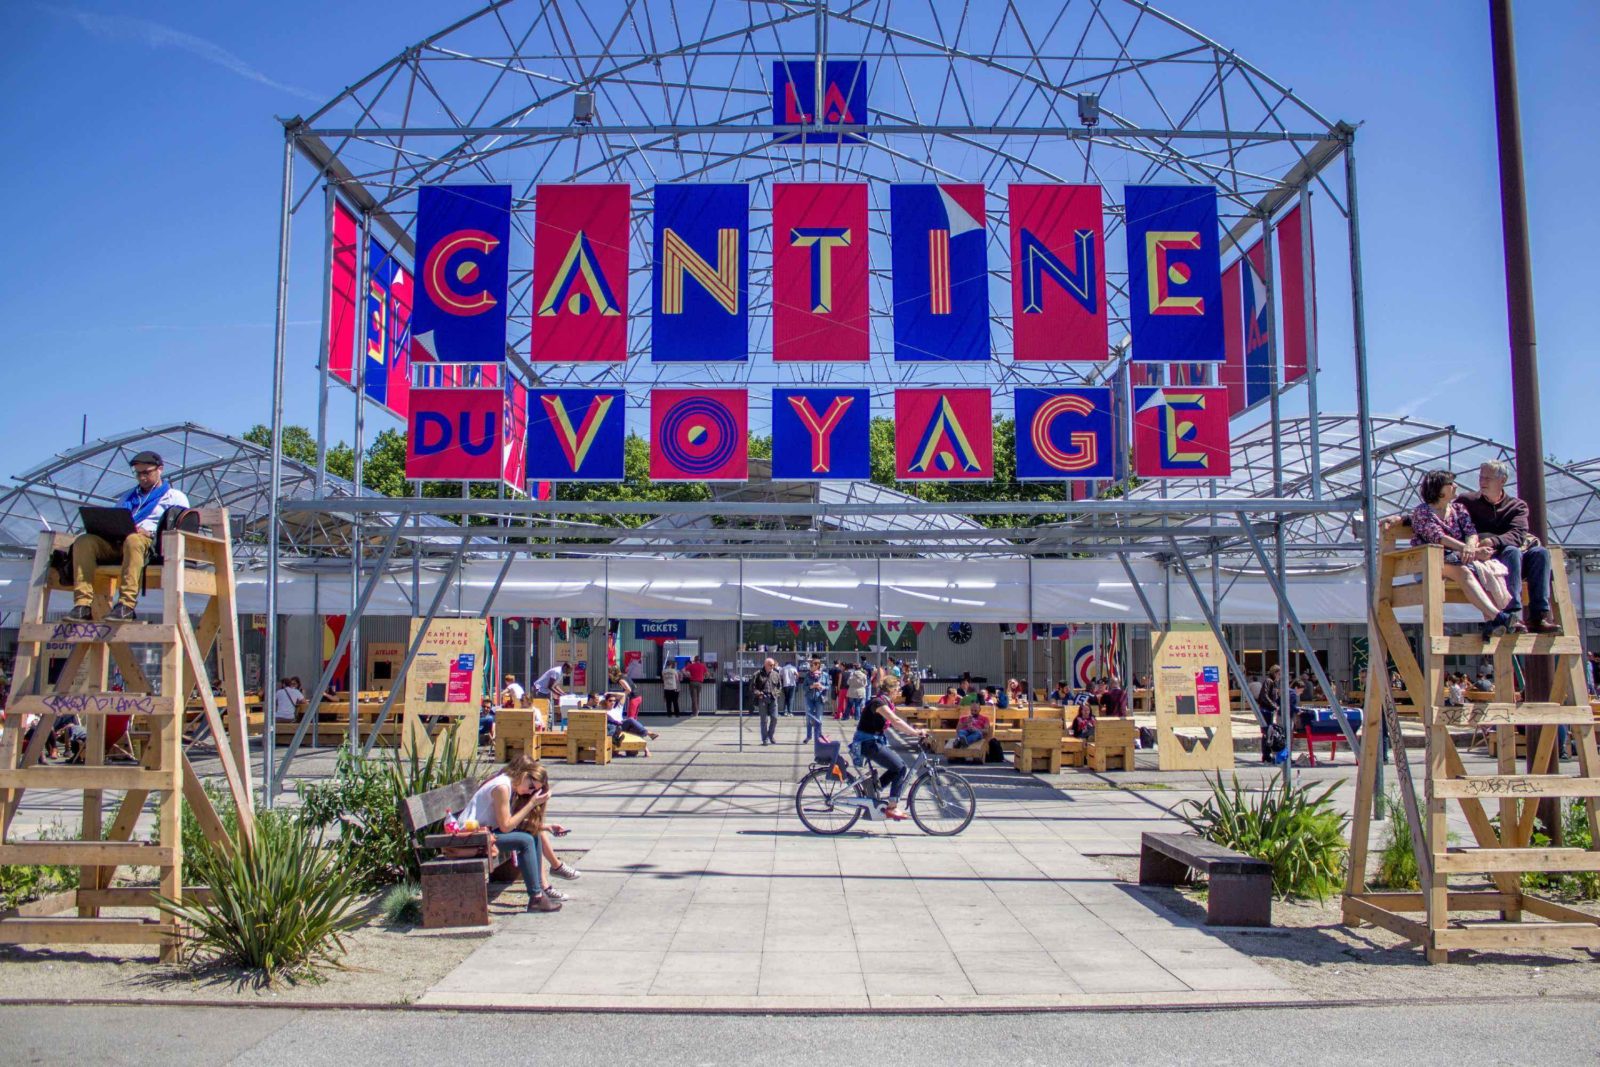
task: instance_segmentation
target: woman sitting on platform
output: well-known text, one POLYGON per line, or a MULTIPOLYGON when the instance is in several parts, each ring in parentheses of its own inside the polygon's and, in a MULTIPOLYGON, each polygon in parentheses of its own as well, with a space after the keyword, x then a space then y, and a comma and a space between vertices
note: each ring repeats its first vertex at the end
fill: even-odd
POLYGON ((1455 500, 1457 491, 1454 475, 1447 470, 1434 470, 1425 474, 1420 487, 1421 503, 1410 513, 1414 544, 1435 544, 1444 546, 1443 574, 1463 590, 1468 600, 1482 613, 1485 620, 1480 629, 1485 639, 1507 632, 1512 620, 1511 615, 1493 601, 1481 582, 1473 562, 1478 549, 1478 534, 1464 505, 1455 500))
POLYGON ((512 760, 500 773, 490 778, 481 785, 456 820, 460 824, 474 823, 490 831, 497 848, 514 854, 529 898, 526 910, 530 912, 555 912, 561 909, 560 901, 545 891, 539 835, 543 829, 544 806, 549 796, 546 772, 537 760, 522 754, 512 760), (513 809, 513 795, 520 801, 513 809))
POLYGON ((947 688, 946 692, 938 699, 941 706, 955 706, 961 704, 961 697, 956 687, 952 686, 947 688))

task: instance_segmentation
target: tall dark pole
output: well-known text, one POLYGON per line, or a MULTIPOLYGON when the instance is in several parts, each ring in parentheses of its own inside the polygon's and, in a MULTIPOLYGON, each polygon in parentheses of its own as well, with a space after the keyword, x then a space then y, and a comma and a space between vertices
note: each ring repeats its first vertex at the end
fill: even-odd
MULTIPOLYGON (((1518 494, 1528 505, 1530 531, 1542 540, 1547 538, 1545 485, 1531 263, 1528 235, 1513 21, 1510 0, 1490 0, 1491 32, 1512 382, 1512 394, 1518 494)), ((1553 673, 1547 656, 1529 656, 1524 663, 1524 701, 1548 701, 1553 673)), ((1560 800, 1541 800, 1539 817, 1555 844, 1561 844, 1560 800)), ((1543 772, 1533 764, 1545 728, 1529 728, 1528 771, 1543 772)), ((1564 575, 1551 575, 1552 582, 1566 580, 1564 575)))

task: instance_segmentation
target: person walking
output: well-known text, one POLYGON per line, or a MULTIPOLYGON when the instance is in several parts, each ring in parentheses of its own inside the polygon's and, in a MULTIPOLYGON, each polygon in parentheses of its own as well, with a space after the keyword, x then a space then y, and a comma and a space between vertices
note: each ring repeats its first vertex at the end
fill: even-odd
POLYGON ((828 673, 824 668, 821 660, 814 658, 803 676, 806 724, 805 741, 820 741, 822 737, 822 721, 828 688, 828 673))
POLYGON ((799 678, 799 672, 794 662, 786 662, 781 666, 783 701, 783 708, 781 714, 787 716, 791 713, 793 701, 799 678))
POLYGON ((674 659, 668 658, 663 664, 661 671, 661 682, 663 690, 663 696, 667 714, 671 717, 678 717, 682 714, 679 702, 679 688, 681 675, 674 659))
POLYGON ((869 675, 861 664, 847 672, 845 683, 846 691, 845 718, 853 720, 859 719, 867 700, 869 683, 869 675))
POLYGON ((777 703, 783 684, 782 674, 778 669, 776 661, 769 657, 764 662, 762 668, 752 677, 751 688, 758 712, 761 741, 762 746, 776 744, 775 732, 777 703))

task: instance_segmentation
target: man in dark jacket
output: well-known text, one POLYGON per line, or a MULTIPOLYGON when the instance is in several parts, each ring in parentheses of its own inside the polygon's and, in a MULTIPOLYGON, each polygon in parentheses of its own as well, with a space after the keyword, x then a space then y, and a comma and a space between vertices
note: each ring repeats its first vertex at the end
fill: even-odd
POLYGON ((1513 632, 1559 633, 1560 628, 1550 612, 1550 569, 1548 553, 1529 532, 1527 503, 1505 491, 1511 470, 1506 462, 1495 460, 1481 464, 1479 470, 1479 492, 1460 494, 1457 499, 1464 505, 1479 535, 1479 559, 1498 559, 1507 569, 1507 586, 1512 598, 1506 610, 1516 616, 1522 612, 1522 583, 1525 578, 1528 584, 1527 623, 1517 619, 1512 626, 1513 632))
POLYGON ((782 687, 782 675, 774 659, 768 657, 752 679, 751 686, 759 717, 761 741, 762 746, 775 744, 776 710, 782 687))

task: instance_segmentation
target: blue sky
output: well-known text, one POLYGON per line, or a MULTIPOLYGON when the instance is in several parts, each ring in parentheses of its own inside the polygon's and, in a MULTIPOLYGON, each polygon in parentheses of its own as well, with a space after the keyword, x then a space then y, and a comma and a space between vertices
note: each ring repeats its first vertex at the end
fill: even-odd
MULTIPOLYGON (((188 419, 236 433, 268 416, 281 135, 273 116, 305 113, 403 48, 475 5, 401 0, 382 5, 307 3, 12 3, 0 6, 0 30, 12 44, 0 73, 0 126, 11 145, 4 212, 8 254, 0 264, 0 309, 13 340, 0 476, 12 476, 77 442, 85 412, 91 437, 151 423, 188 419)), ((1167 0, 1163 8, 1237 51, 1332 117, 1364 122, 1358 141, 1365 272, 1375 411, 1445 422, 1504 441, 1512 434, 1486 4, 1454 0, 1406 3, 1167 0)), ((1592 193, 1600 150, 1592 134, 1600 8, 1590 0, 1523 0, 1518 27, 1547 451, 1567 459, 1600 454, 1593 429, 1598 223, 1592 193)), ((289 419, 308 424, 314 419, 314 300, 292 309, 289 419)), ((1332 330, 1321 341, 1330 381, 1348 380, 1344 333, 1332 330)), ((320 250, 299 245, 300 264, 320 263, 320 250)))

